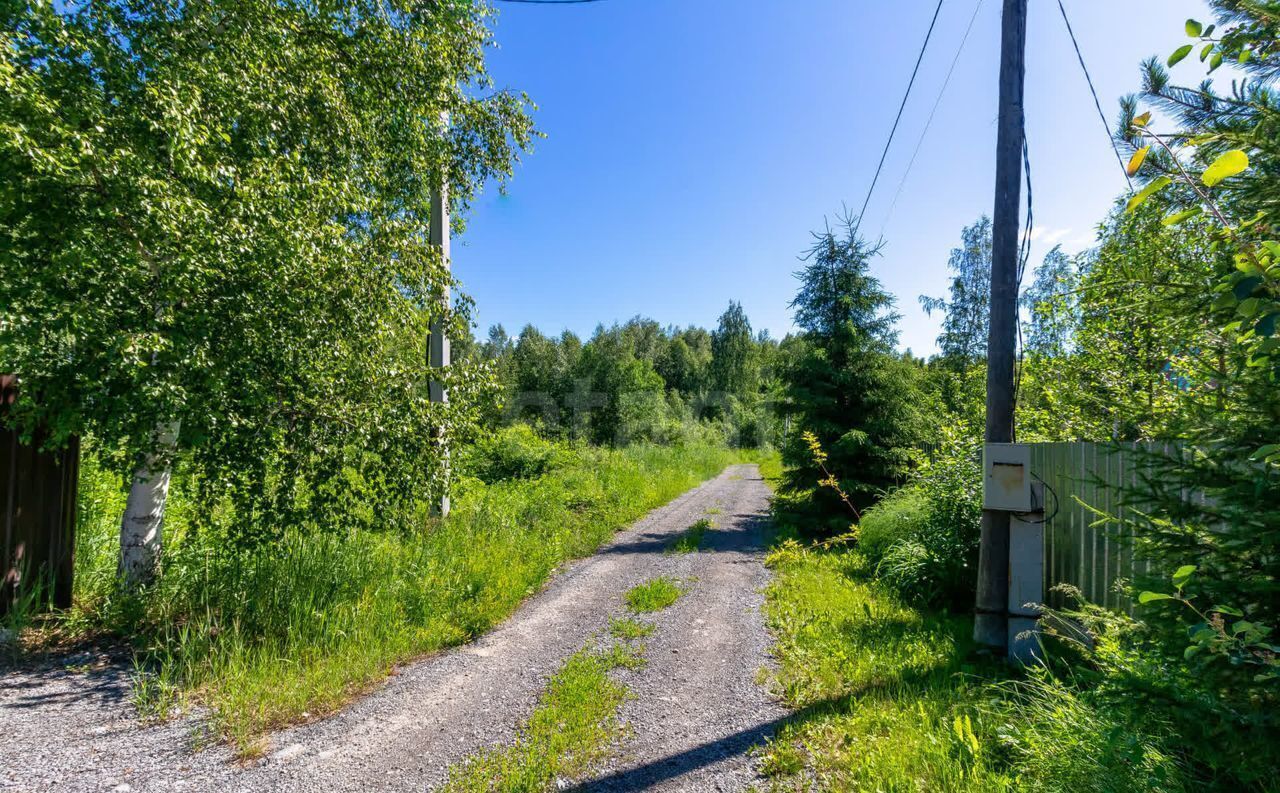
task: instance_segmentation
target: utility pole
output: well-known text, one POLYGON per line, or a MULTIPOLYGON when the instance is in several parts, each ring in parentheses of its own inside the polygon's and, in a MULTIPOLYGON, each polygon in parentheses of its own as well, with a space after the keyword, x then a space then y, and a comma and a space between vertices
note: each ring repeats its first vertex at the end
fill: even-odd
MULTIPOLYGON (((1006 444, 1013 441, 1015 356, 1018 303, 1019 213, 1024 137, 1024 92, 1027 0, 1003 0, 999 99, 988 349, 985 442, 1006 444)), ((1010 520, 1007 511, 984 510, 982 518, 974 633, 975 642, 1002 649, 1007 647, 1009 538, 1010 520)))
MULTIPOLYGON (((450 230, 448 188, 447 180, 442 171, 431 199, 429 229, 429 243, 439 251, 446 275, 450 272, 450 230)), ((431 323, 428 354, 428 367, 448 367, 451 362, 450 342, 445 333, 444 319, 449 308, 450 296, 449 284, 445 282, 439 309, 431 323)), ((442 517, 447 517, 450 510, 448 483, 450 474, 447 441, 443 427, 438 430, 437 441, 441 445, 444 467, 444 484, 437 503, 433 505, 433 510, 442 517)), ((433 378, 429 384, 430 403, 447 404, 448 396, 441 381, 433 378)), ((447 113, 443 118, 446 130, 448 125, 447 113)))

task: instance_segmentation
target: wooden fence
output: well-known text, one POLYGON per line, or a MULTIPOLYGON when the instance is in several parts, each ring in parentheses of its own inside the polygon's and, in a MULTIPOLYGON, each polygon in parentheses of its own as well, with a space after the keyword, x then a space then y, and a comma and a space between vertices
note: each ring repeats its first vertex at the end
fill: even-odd
MULTIPOLYGON (((38 593, 41 601, 62 608, 70 606, 71 596, 79 450, 77 441, 57 453, 39 450, 39 438, 29 444, 22 443, 17 433, 0 425, 0 582, 0 615, 8 612, 16 598, 38 593)), ((0 412, 4 411, 12 394, 10 377, 0 380, 0 412)))

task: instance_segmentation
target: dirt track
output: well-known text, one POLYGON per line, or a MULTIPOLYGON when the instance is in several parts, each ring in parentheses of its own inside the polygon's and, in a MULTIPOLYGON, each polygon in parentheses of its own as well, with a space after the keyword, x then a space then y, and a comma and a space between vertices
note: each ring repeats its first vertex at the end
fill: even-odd
POLYGON ((428 790, 443 782, 449 766, 480 749, 509 741, 562 661, 606 628, 609 616, 623 613, 622 592, 659 574, 688 580, 689 593, 655 618, 656 630, 646 641, 648 666, 619 674, 635 695, 622 710, 630 731, 611 765, 582 780, 565 780, 583 790, 741 790, 756 780, 748 749, 761 742, 784 713, 754 681, 767 659, 768 635, 758 612, 767 575, 760 558, 768 492, 755 466, 737 466, 647 515, 592 556, 571 564, 497 629, 479 640, 407 667, 381 689, 329 719, 276 734, 266 758, 247 768, 231 763, 225 748, 190 749, 199 725, 186 721, 154 727, 140 727, 127 702, 128 676, 116 663, 97 671, 50 669, 7 673, 0 680, 0 790, 178 790, 307 791, 428 790), (716 521, 697 554, 664 553, 672 540, 702 516, 716 521))

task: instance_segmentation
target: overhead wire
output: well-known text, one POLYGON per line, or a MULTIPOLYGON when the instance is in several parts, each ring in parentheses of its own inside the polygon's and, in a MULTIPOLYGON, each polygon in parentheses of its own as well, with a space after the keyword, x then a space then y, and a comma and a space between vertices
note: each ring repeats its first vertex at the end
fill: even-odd
POLYGON ((891 217, 938 110, 941 102, 950 83, 957 65, 966 45, 983 4, 984 0, 977 0, 973 13, 954 56, 942 85, 898 186, 880 229, 881 237, 891 217))
POLYGON ((1067 14, 1063 0, 1056 0, 1067 31, 1072 42, 1080 66, 1084 75, 1106 135, 1130 190, 1132 192, 1133 184, 1126 165, 1117 145, 1106 117, 1077 39, 1067 14))
POLYGON ((927 31, 905 92, 863 204, 856 220, 853 232, 856 235, 881 173, 889 150, 891 146, 916 79, 922 62, 938 20, 941 9, 945 0, 939 0, 927 31))

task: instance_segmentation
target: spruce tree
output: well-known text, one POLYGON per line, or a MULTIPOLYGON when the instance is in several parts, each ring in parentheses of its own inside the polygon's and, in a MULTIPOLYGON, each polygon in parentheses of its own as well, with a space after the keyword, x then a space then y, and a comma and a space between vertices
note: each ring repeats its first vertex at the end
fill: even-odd
MULTIPOLYGON (((803 258, 805 266, 796 274, 802 285, 791 304, 803 343, 794 346, 797 355, 782 370, 790 398, 789 410, 796 419, 784 450, 789 491, 806 492, 823 476, 799 433, 813 432, 829 456, 827 465, 859 511, 870 505, 883 490, 901 482, 909 468, 912 450, 921 440, 922 423, 917 406, 919 371, 895 352, 897 314, 893 309, 893 299, 869 272, 870 261, 880 250, 859 237, 847 218, 835 232, 829 227, 815 236, 815 242, 803 258)), ((827 488, 815 492, 812 504, 832 516, 848 511, 827 488)))

